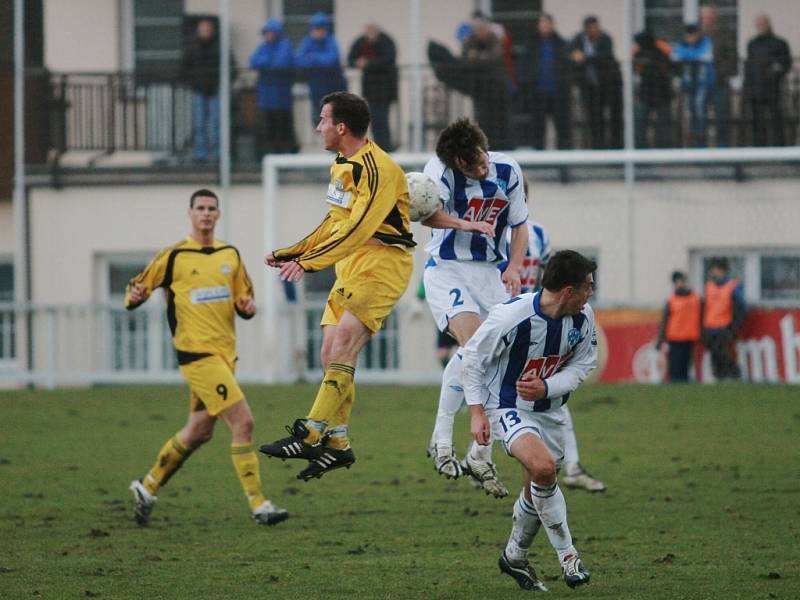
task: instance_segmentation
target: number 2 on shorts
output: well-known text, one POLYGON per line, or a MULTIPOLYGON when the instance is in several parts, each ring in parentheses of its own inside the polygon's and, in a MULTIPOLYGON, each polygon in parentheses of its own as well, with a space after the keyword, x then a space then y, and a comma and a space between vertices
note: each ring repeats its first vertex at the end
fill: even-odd
POLYGON ((454 298, 452 306, 454 307, 459 306, 464 304, 463 300, 461 300, 461 290, 457 288, 454 288, 450 290, 449 294, 454 296, 454 298))

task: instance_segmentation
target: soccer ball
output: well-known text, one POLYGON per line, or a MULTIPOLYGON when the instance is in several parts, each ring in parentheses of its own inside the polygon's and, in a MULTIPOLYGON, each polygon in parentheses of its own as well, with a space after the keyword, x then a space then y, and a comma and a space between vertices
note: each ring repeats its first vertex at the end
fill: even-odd
POLYGON ((439 190, 437 185, 434 180, 427 175, 421 172, 408 172, 406 176, 409 194, 410 203, 409 214, 411 221, 420 221, 429 218, 441 206, 439 196, 439 190))

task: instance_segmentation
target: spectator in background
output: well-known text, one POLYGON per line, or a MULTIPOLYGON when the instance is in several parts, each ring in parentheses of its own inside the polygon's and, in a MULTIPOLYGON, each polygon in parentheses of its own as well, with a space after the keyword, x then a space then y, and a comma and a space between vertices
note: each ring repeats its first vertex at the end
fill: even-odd
POLYGON ((331 20, 324 12, 316 12, 309 20, 309 33, 302 41, 296 53, 296 65, 304 69, 310 92, 312 124, 316 125, 319 119, 321 98, 334 91, 346 91, 347 87, 340 62, 340 54, 337 42, 331 31, 331 20))
POLYGON ((781 83, 793 64, 788 44, 785 40, 774 35, 769 18, 764 14, 759 14, 755 19, 757 35, 749 41, 747 48, 747 58, 745 70, 745 100, 752 124, 753 142, 755 146, 765 146, 771 143, 777 146, 786 145, 782 104, 781 83))
POLYGON ((198 22, 195 36, 189 43, 184 52, 182 65, 183 79, 192 88, 192 119, 193 141, 192 159, 198 162, 219 161, 219 129, 220 125, 219 96, 220 61, 220 48, 213 21, 209 19, 203 19, 198 22))
POLYGON ((456 35, 457 40, 462 44, 474 29, 474 23, 476 19, 483 19, 488 21, 490 29, 501 41, 503 61, 507 78, 507 82, 510 94, 515 94, 517 87, 517 76, 513 56, 513 42, 511 37, 506 28, 500 23, 492 21, 480 10, 475 10, 471 16, 471 20, 460 24, 457 30, 456 35))
POLYGON ((668 381, 673 383, 678 382, 688 382, 689 369, 693 354, 694 344, 700 340, 701 318, 701 301, 699 295, 690 289, 685 274, 676 270, 672 275, 673 292, 665 305, 656 345, 656 349, 661 349, 665 341, 668 346, 667 352, 668 360, 668 381))
POLYGON ((746 309, 742 287, 738 280, 729 277, 729 265, 726 257, 712 259, 704 291, 703 320, 702 338, 711 355, 712 371, 715 379, 740 379, 741 374, 732 349, 733 342, 743 323, 746 309))
POLYGON ((531 140, 534 148, 542 150, 545 146, 545 120, 548 114, 552 118, 556 133, 557 146, 560 150, 572 148, 570 119, 571 109, 568 45, 555 29, 553 17, 546 13, 542 13, 537 20, 537 33, 526 45, 526 56, 528 61, 520 73, 520 78, 531 112, 532 135, 531 140))
POLYGON ((583 31, 574 37, 571 46, 570 57, 575 65, 585 114, 589 126, 591 147, 595 149, 608 148, 621 148, 623 131, 622 112, 622 81, 621 72, 613 53, 613 41, 601 28, 596 16, 587 16, 583 23, 583 31))
POLYGON ((672 66, 670 59, 671 47, 662 40, 656 40, 649 31, 642 31, 635 36, 635 45, 633 51, 634 67, 639 76, 638 93, 635 100, 635 135, 637 148, 646 148, 650 146, 648 142, 648 132, 651 115, 655 116, 654 139, 654 146, 660 148, 671 147, 671 132, 672 66))
POLYGON ((257 96, 258 106, 262 114, 263 134, 260 138, 259 156, 268 153, 296 153, 298 149, 294 126, 292 89, 294 60, 291 43, 284 35, 282 22, 277 19, 269 19, 262 28, 263 41, 257 47, 250 57, 250 69, 258 69, 257 96))
POLYGON ((511 147, 508 137, 507 118, 509 111, 509 90, 504 67, 502 42, 492 29, 490 21, 481 13, 476 13, 472 23, 472 30, 463 41, 462 56, 465 66, 465 75, 471 79, 474 92, 473 97, 476 120, 496 149, 507 149, 511 147))
POLYGON ((707 5, 701 8, 700 17, 700 23, 703 34, 709 39, 712 47, 716 84, 712 90, 709 99, 714 107, 716 136, 716 147, 730 147, 730 78, 736 76, 738 69, 738 58, 734 35, 718 27, 718 12, 715 6, 707 5))
POLYGON ((706 145, 707 139, 707 103, 715 85, 715 75, 713 59, 713 50, 710 38, 704 35, 697 25, 691 24, 685 26, 683 41, 673 45, 672 54, 672 59, 681 63, 682 75, 682 87, 690 114, 690 145, 696 147, 702 147, 706 145))
POLYGON ((390 105, 398 99, 398 71, 396 63, 396 50, 394 41, 374 23, 366 25, 364 34, 356 39, 348 52, 348 63, 350 67, 356 67, 362 71, 362 95, 368 101, 372 117, 371 127, 374 140, 385 151, 393 151, 389 121, 390 105))

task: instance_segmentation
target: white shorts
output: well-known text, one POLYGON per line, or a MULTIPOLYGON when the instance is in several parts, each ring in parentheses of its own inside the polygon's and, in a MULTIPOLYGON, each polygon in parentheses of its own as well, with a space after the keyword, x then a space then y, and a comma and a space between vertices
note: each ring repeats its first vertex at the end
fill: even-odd
POLYGON ((562 464, 564 457, 564 434, 566 422, 566 418, 564 414, 565 406, 543 412, 539 412, 518 408, 505 409, 501 408, 487 410, 487 416, 491 422, 493 436, 497 439, 501 440, 507 453, 511 456, 511 445, 524 433, 531 433, 541 439, 555 460, 557 469, 562 464))
POLYGON ((442 260, 431 257, 426 266, 423 275, 426 299, 439 330, 446 331, 449 319, 461 313, 470 312, 478 314, 482 322, 492 307, 509 299, 509 295, 501 279, 501 274, 495 263, 451 260, 442 260))

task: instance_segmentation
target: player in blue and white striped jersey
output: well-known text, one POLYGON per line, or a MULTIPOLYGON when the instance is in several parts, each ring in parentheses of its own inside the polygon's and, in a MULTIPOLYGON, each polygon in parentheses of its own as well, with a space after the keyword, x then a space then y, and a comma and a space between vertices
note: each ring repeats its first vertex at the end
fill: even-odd
MULTIPOLYGON (((528 220, 527 224, 529 236, 528 250, 523 260, 520 272, 521 288, 522 293, 539 291, 541 275, 550 257, 551 247, 549 235, 541 224, 528 220)), ((607 488, 604 482, 594 477, 584 468, 580 462, 577 440, 571 415, 569 408, 565 406, 564 415, 564 442, 565 448, 563 482, 567 487, 583 489, 590 492, 601 492, 607 488)), ((505 268, 505 262, 498 265, 501 271, 505 268)), ((525 180, 525 191, 528 198, 528 186, 525 180)), ((510 235, 507 235, 507 246, 511 243, 510 235)))
MULTIPOLYGON (((526 223, 528 231, 528 247, 521 266, 520 275, 521 293, 530 293, 538 291, 541 274, 550 256, 551 251, 550 238, 542 225, 529 219, 526 223)), ((511 241, 510 231, 506 237, 506 247, 510 249, 511 241)), ((499 263, 498 267, 502 272, 506 267, 507 262, 499 263)))
MULTIPOLYGON (((527 211, 521 170, 517 162, 504 154, 489 151, 486 136, 480 128, 465 118, 454 122, 442 131, 437 141, 436 156, 427 163, 424 170, 439 186, 442 208, 422 223, 434 228, 431 241, 425 248, 431 255, 424 272, 426 299, 439 329, 452 335, 463 347, 493 306, 520 292, 519 271, 527 245, 527 211), (508 259, 508 268, 501 274, 497 268, 497 263, 508 259), (505 236, 511 228, 510 251, 506 251, 505 236), (476 224, 483 224, 489 232, 474 231, 476 224)), ((498 477, 491 459, 491 447, 483 448, 474 443, 465 459, 460 465, 453 450, 453 424, 455 414, 463 402, 460 352, 456 352, 445 368, 435 426, 429 449, 437 472, 449 478, 456 478, 466 471, 488 492, 499 498, 508 494, 498 477)))
POLYGON ((592 294, 595 262, 572 250, 562 250, 549 260, 542 279, 542 291, 534 294, 523 294, 495 307, 463 349, 463 378, 466 399, 471 411, 471 430, 477 444, 490 444, 492 432, 502 440, 507 452, 523 465, 523 488, 514 508, 512 532, 498 564, 502 571, 512 576, 525 589, 541 586, 527 558, 528 550, 541 523, 558 556, 566 583, 571 587, 588 583, 590 575, 585 569, 573 544, 567 521, 566 501, 558 486, 556 474, 564 455, 564 414, 566 401, 596 365, 597 346, 593 311, 587 303, 592 294))

